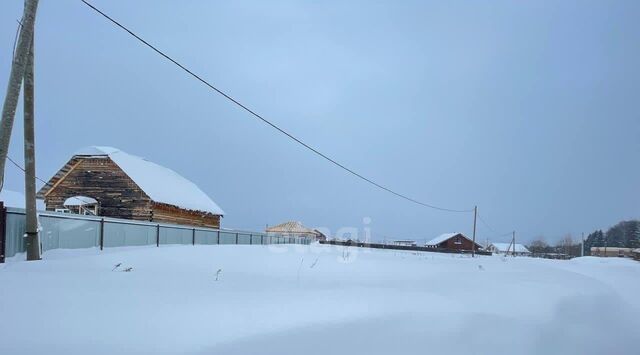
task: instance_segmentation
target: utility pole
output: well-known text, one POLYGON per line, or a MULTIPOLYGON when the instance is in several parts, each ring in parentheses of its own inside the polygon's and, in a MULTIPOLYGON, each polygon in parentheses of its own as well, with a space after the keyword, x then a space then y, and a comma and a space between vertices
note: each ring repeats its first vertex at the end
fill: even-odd
POLYGON ((584 232, 582 232, 581 243, 581 257, 585 256, 584 255, 584 232))
POLYGON ((474 213, 473 232, 473 236, 472 253, 472 257, 475 257, 475 251, 476 241, 475 243, 476 237, 476 226, 477 210, 477 206, 474 206, 474 213))
POLYGON ((27 260, 41 260, 41 255, 36 206, 35 155, 34 120, 34 38, 35 34, 33 30, 31 40, 31 44, 28 53, 24 75, 24 153, 25 175, 25 198, 26 220, 25 232, 26 234, 26 242, 27 260))
POLYGON ((515 238, 515 231, 513 231, 512 234, 512 239, 513 251, 512 256, 514 257, 516 256, 515 251, 516 251, 515 238))
POLYGON ((2 110, 2 115, 0 123, 0 192, 4 183, 4 175, 5 165, 8 153, 9 144, 15 116, 17 105, 22 83, 25 73, 28 52, 31 45, 38 0, 25 0, 25 5, 18 42, 12 63, 7 90, 2 110))

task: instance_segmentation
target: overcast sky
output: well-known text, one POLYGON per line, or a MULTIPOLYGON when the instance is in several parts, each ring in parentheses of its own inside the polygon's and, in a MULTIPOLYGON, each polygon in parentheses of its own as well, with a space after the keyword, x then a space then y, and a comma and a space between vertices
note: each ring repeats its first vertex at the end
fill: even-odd
MULTIPOLYGON (((93 0, 94 4, 225 91, 316 148, 375 181, 425 202, 457 210, 479 206, 480 215, 499 233, 515 230, 524 242, 542 234, 550 242, 570 232, 575 236, 640 215, 640 1, 466 1, 117 1, 93 0)), ((473 214, 446 213, 417 206, 362 182, 316 156, 212 92, 76 0, 41 0, 36 25, 36 140, 38 176, 48 180, 81 146, 110 145, 166 166, 195 182, 227 212, 222 226, 259 230, 287 220, 299 220, 309 226, 336 229, 346 226, 363 227, 363 218, 370 217, 374 237, 426 239, 451 231, 471 232, 473 214)), ((6 88, 16 27, 22 12, 23 0, 4 0, 0 6, 0 87, 6 88)), ((19 110, 9 155, 22 160, 22 129, 19 110)), ((6 189, 23 190, 22 174, 8 163, 6 189)), ((479 223, 478 239, 505 240, 479 223)))

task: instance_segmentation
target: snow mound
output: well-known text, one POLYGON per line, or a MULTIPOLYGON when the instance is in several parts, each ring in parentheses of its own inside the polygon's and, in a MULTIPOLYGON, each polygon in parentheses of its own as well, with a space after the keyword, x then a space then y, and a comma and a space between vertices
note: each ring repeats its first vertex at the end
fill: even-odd
POLYGON ((370 355, 407 354, 563 354, 637 354, 637 331, 640 326, 640 263, 607 258, 608 263, 596 263, 596 258, 579 258, 577 262, 528 258, 497 258, 350 248, 346 257, 344 247, 316 245, 288 245, 256 246, 221 245, 141 247, 47 251, 42 262, 12 262, 0 265, 0 314, 1 354, 274 354, 285 355, 366 354, 370 355))

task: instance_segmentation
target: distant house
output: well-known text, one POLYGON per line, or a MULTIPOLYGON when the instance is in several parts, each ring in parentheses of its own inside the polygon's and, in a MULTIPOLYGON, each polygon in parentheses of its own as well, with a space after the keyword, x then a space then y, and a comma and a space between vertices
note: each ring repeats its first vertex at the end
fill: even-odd
POLYGON ((316 234, 315 240, 318 241, 325 241, 327 240, 327 236, 323 233, 316 229, 313 230, 317 233, 316 234))
POLYGON ((488 246, 487 250, 493 253, 507 255, 526 256, 531 256, 532 254, 525 246, 521 244, 505 243, 492 243, 488 246))
POLYGON ((405 246, 417 246, 417 242, 413 240, 394 240, 392 243, 392 245, 405 246))
POLYGON ((288 221, 271 227, 267 227, 265 231, 269 234, 277 234, 292 237, 311 238, 315 240, 326 240, 327 238, 324 234, 314 229, 308 228, 304 226, 301 222, 297 221, 288 221))
POLYGON ((466 250, 471 251, 473 247, 476 250, 482 249, 481 245, 477 243, 474 244, 472 240, 467 237, 462 233, 447 233, 439 236, 427 242, 425 246, 429 248, 436 248, 454 250, 466 250))
POLYGON ((172 170, 141 158, 111 147, 88 147, 76 153, 49 181, 37 194, 44 200, 47 210, 72 213, 89 214, 110 217, 219 228, 224 212, 213 200, 193 183, 172 170))
POLYGON ((591 247, 590 251, 592 256, 607 257, 633 257, 633 248, 611 247, 591 247))

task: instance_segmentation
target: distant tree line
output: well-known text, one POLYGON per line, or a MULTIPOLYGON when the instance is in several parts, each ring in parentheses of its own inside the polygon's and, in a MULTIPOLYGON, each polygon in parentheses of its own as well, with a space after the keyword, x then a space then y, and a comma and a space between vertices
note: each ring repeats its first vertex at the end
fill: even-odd
POLYGON ((585 239, 585 255, 589 255, 586 252, 590 250, 591 247, 613 247, 636 248, 640 248, 640 220, 630 220, 621 222, 608 229, 605 234, 601 229, 593 232, 585 239))
POLYGON ((575 240, 571 234, 567 234, 559 241, 553 245, 548 244, 542 236, 539 237, 532 241, 527 247, 533 254, 548 254, 553 253, 560 254, 564 254, 572 256, 581 256, 581 240, 575 240))
MULTIPOLYGON (((640 220, 631 220, 629 221, 622 221, 610 228, 605 233, 601 230, 597 230, 589 234, 584 242, 584 255, 590 255, 590 251, 591 247, 613 247, 640 248, 640 220)), ((543 236, 541 236, 532 241, 527 247, 533 254, 552 253, 558 253, 570 255, 574 257, 581 255, 581 240, 574 238, 571 234, 567 234, 559 241, 554 245, 547 244, 543 236)))

